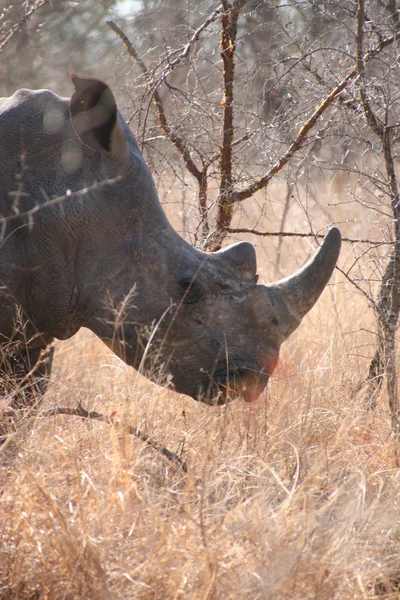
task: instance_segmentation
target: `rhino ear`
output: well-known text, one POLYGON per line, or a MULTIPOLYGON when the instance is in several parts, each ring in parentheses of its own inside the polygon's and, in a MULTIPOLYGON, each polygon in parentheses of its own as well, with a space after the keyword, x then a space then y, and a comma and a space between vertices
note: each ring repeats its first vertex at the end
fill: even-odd
POLYGON ((80 77, 75 74, 70 75, 76 91, 70 101, 70 112, 72 124, 81 141, 93 150, 113 154, 117 151, 117 146, 121 151, 121 145, 126 147, 126 140, 125 135, 118 120, 118 110, 113 94, 108 86, 103 82, 94 78, 80 77))

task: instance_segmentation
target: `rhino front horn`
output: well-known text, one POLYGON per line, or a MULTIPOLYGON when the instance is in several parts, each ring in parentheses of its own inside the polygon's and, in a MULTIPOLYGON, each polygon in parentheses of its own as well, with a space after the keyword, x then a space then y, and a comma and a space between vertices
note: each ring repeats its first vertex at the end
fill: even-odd
MULTIPOLYGON (((293 275, 285 279, 279 281, 271 286, 278 295, 293 319, 293 324, 292 331, 295 329, 305 315, 309 312, 316 302, 327 284, 333 272, 339 255, 341 244, 341 233, 336 227, 332 227, 326 236, 320 248, 306 265, 293 275)), ((291 334, 290 330, 287 335, 291 334)))

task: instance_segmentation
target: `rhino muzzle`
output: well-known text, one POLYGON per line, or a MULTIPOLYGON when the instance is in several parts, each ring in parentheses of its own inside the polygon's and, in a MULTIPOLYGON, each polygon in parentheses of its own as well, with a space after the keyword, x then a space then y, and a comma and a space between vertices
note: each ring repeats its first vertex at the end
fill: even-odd
POLYGON ((226 380, 222 380, 217 386, 221 403, 225 403, 236 397, 240 397, 246 402, 251 403, 255 401, 264 390, 268 382, 270 374, 264 372, 256 368, 241 367, 226 375, 226 380))
POLYGON ((333 272, 339 254, 341 243, 341 236, 338 228, 331 228, 319 249, 307 264, 293 275, 268 286, 249 282, 255 279, 256 267, 254 251, 249 244, 228 247, 221 253, 215 253, 214 257, 219 256, 232 265, 239 261, 241 272, 249 283, 238 303, 243 305, 241 314, 244 321, 238 321, 232 331, 230 338, 228 333, 229 323, 225 332, 225 346, 220 342, 218 363, 208 370, 203 364, 200 368, 204 378, 199 377, 198 387, 193 387, 193 381, 188 382, 183 375, 178 377, 175 389, 207 404, 224 404, 239 396, 247 402, 254 402, 264 390, 277 364, 281 345, 299 325, 304 316, 310 311, 321 294, 333 272), (238 347, 236 338, 240 335, 240 331, 248 334, 249 340, 246 347, 238 347), (248 260, 247 267, 243 259, 244 255, 248 260))

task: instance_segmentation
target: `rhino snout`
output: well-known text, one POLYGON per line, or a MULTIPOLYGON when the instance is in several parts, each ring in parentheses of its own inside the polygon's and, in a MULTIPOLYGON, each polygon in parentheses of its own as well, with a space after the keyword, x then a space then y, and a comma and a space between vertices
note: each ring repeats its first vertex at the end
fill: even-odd
POLYGON ((216 371, 213 378, 213 385, 209 387, 206 394, 203 394, 198 397, 201 401, 210 404, 224 404, 238 397, 249 403, 254 402, 264 390, 269 380, 270 373, 257 365, 252 365, 247 362, 242 366, 237 366, 227 370, 225 366, 216 371))

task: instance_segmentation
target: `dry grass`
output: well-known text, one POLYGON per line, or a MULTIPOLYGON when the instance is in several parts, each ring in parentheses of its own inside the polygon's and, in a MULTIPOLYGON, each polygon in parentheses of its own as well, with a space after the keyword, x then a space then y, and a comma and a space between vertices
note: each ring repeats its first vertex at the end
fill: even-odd
POLYGON ((389 422, 382 403, 379 413, 366 414, 352 390, 361 374, 350 368, 328 292, 305 326, 286 346, 282 363, 266 397, 253 409, 237 401, 224 408, 209 408, 155 386, 136 376, 87 332, 59 346, 55 372, 43 406, 82 404, 121 417, 122 423, 133 422, 177 452, 182 447, 190 468, 188 475, 120 428, 70 417, 37 418, 28 437, 20 442, 18 458, 3 471, 0 504, 0 598, 145 598, 261 598, 370 598, 382 590, 387 598, 395 598, 400 556, 399 519, 399 472, 396 468, 389 422), (321 333, 315 324, 324 315, 321 333))
POLYGON ((0 599, 29 599, 172 599, 330 599, 397 598, 400 579, 400 480, 384 392, 374 413, 366 412, 355 389, 364 376, 373 339, 365 330, 374 328, 364 300, 346 285, 328 288, 314 310, 283 348, 281 363, 265 397, 254 408, 237 401, 223 408, 210 408, 153 385, 124 365, 86 330, 69 341, 58 344, 52 380, 41 410, 54 406, 78 406, 118 415, 122 425, 116 426, 64 416, 46 418, 40 413, 27 435, 16 441, 18 453, 12 464, 3 463, 0 495, 0 599), (190 467, 187 475, 155 451, 127 434, 125 424, 135 424, 175 452, 182 452, 190 467))

